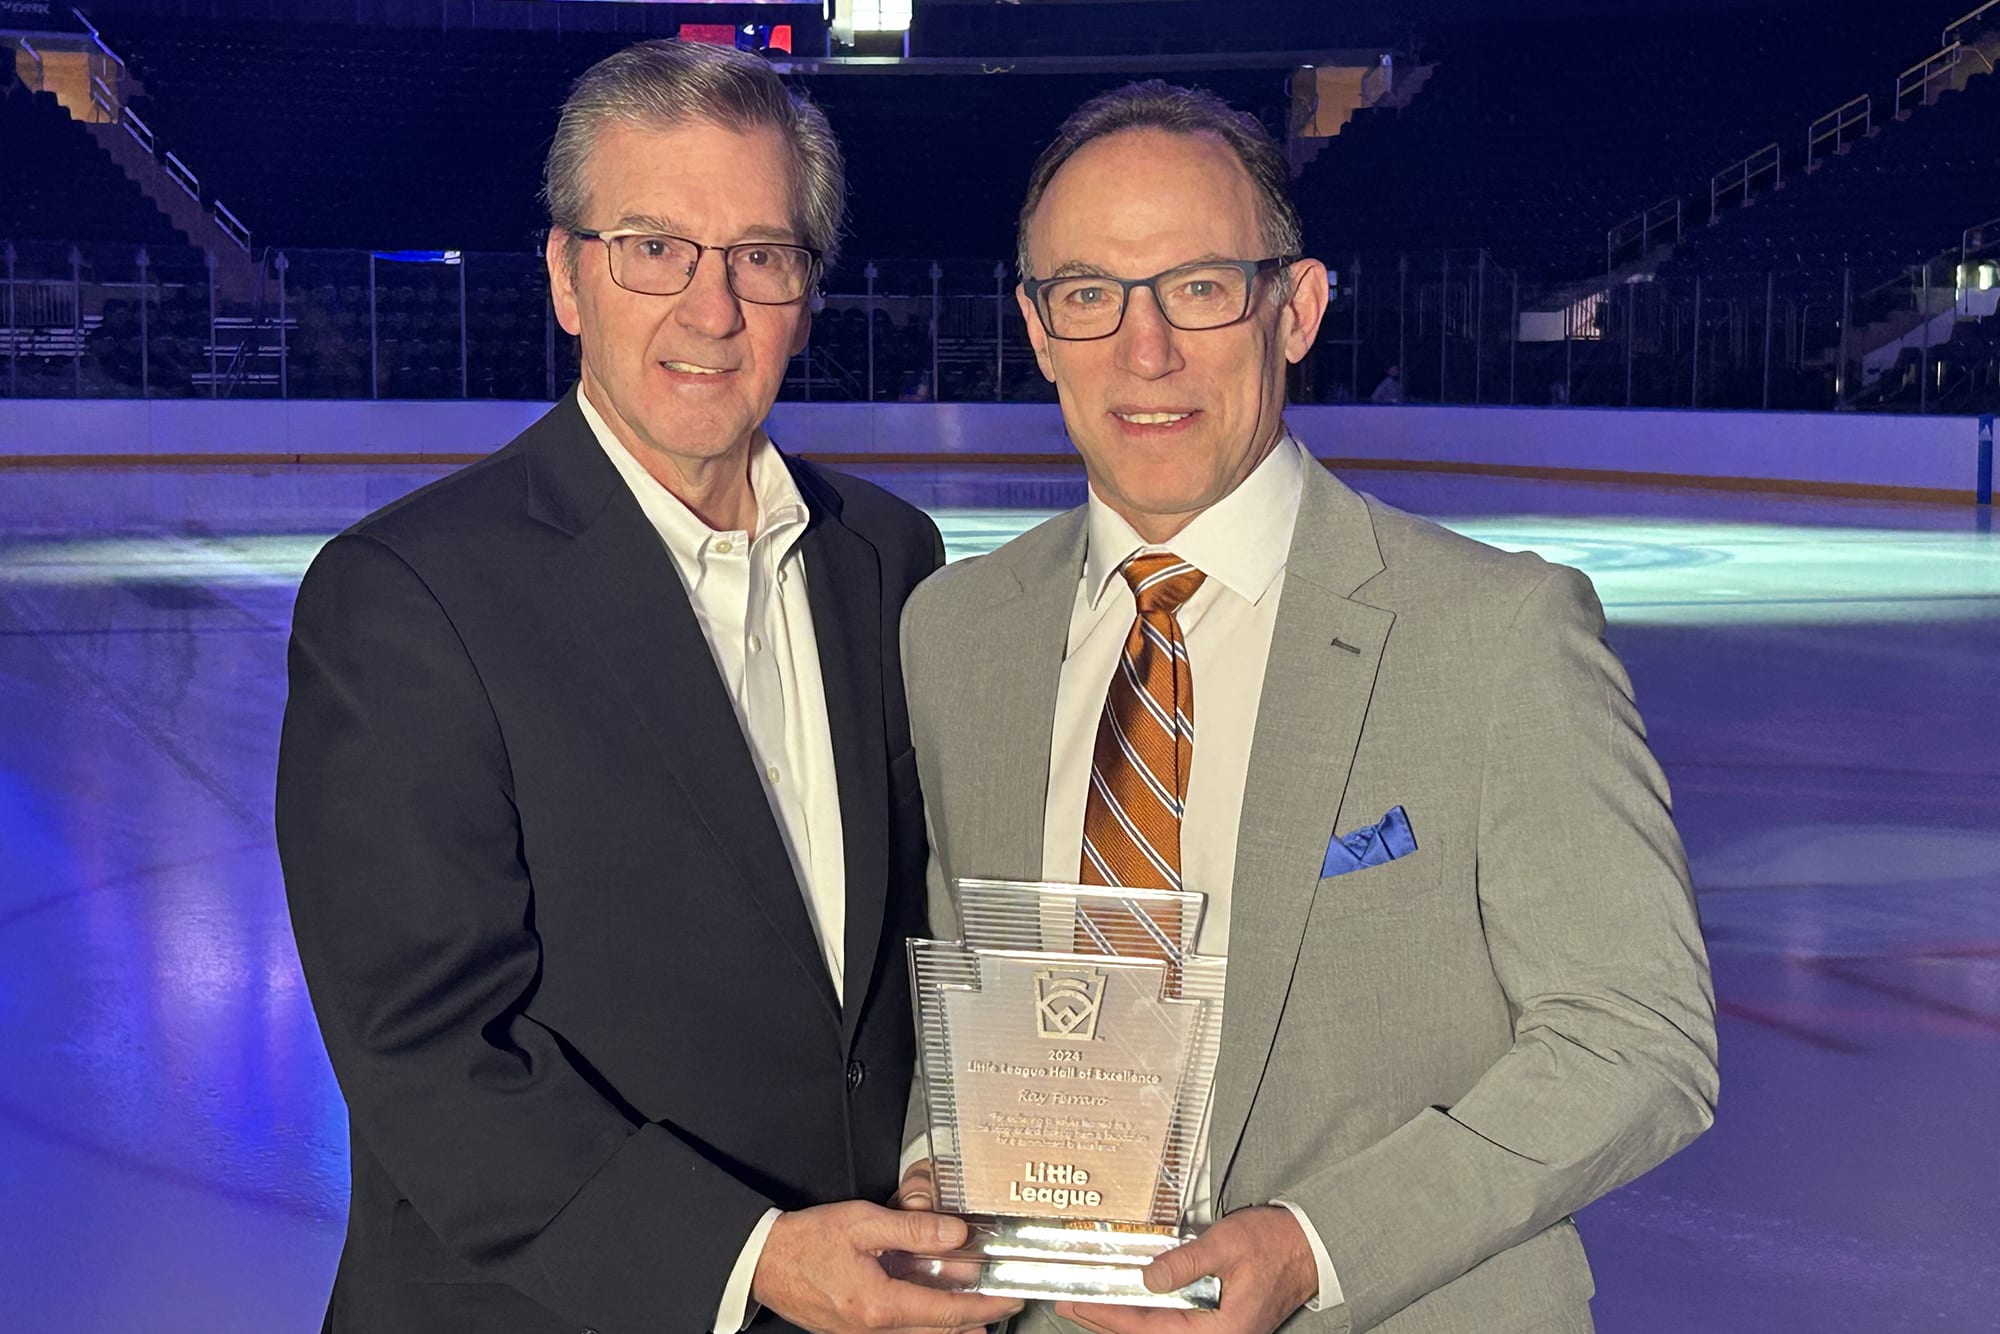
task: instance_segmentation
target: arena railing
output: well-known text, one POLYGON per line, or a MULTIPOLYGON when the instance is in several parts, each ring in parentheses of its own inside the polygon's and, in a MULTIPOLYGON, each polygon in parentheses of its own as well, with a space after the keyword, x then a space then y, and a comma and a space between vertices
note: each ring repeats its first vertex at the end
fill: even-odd
POLYGON ((1962 42, 1954 41, 1935 54, 1901 72, 1896 83, 1895 119, 1906 120, 1916 107, 1932 105, 1940 94, 1951 87, 1966 50, 1962 42))
POLYGON ((1614 272, 1620 258, 1644 258, 1653 251, 1655 231, 1664 234, 1671 227, 1673 244, 1678 244, 1684 235, 1684 212, 1682 198, 1677 195, 1664 200, 1613 225, 1606 233, 1606 274, 1614 272), (1635 252, 1632 247, 1636 240, 1638 244, 1635 252))
POLYGON ((1782 151, 1779 144, 1774 142, 1716 173, 1711 179, 1711 224, 1719 218, 1725 196, 1738 192, 1738 206, 1746 206, 1754 200, 1758 181, 1768 174, 1770 178, 1769 189, 1775 190, 1783 187, 1782 151))
POLYGON ((100 75, 93 73, 90 78, 92 104, 103 117, 106 123, 116 123, 119 118, 119 109, 118 100, 113 90, 100 75))
POLYGON ((126 106, 121 113, 120 123, 130 137, 150 156, 156 156, 158 151, 156 137, 151 129, 132 107, 126 106))
POLYGON ((31 91, 40 92, 44 90, 46 82, 46 71, 42 56, 30 40, 25 36, 16 38, 16 45, 19 51, 27 56, 32 63, 34 71, 33 79, 27 82, 31 91))
POLYGON ((1984 4, 1945 27, 1941 35, 1941 46, 1949 48, 1969 37, 1975 37, 1986 28, 2000 23, 2000 0, 1989 0, 1984 4))
POLYGON ((200 180, 188 165, 173 152, 169 151, 164 154, 163 164, 170 178, 189 198, 197 203, 201 203, 201 193, 200 180))
POLYGON ((117 123, 122 106, 122 98, 128 75, 126 64, 104 41, 100 32, 79 9, 72 8, 71 12, 84 28, 92 44, 88 64, 93 106, 104 115, 106 123, 117 123))
MULTIPOLYGON (((1952 412, 2000 410, 2000 225, 2000 219, 1964 231, 1931 265, 1736 268, 1676 261, 1657 272, 1559 282, 1531 279, 1481 249, 1330 256, 1329 307, 1314 347, 1290 376, 1293 398, 1308 402, 1368 401, 1397 366, 1387 399, 1473 406, 1565 405, 1952 412)), ((207 252, 185 248, 16 243, 5 250, 5 301, 0 312, 0 393, 31 398, 552 399, 577 377, 577 345, 555 322, 540 254, 297 250, 259 255, 263 286, 231 300, 207 252)), ((789 365, 782 396, 797 401, 1050 403, 1006 263, 885 259, 835 272, 821 300, 805 350, 789 365)))
POLYGON ((1859 137, 1868 137, 1874 133, 1872 114, 1872 96, 1864 93, 1812 122, 1808 129, 1805 170, 1809 173, 1818 169, 1821 157, 1845 153, 1850 145, 1849 132, 1859 126, 1859 137), (1822 153, 1822 145, 1831 145, 1822 153))
POLYGON ((247 253, 251 248, 251 232, 219 199, 212 203, 212 211, 218 228, 241 250, 247 253))

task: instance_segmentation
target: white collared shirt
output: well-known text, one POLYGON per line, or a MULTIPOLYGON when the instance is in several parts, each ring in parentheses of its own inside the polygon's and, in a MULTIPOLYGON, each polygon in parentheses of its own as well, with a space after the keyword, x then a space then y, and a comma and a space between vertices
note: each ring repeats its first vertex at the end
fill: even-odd
MULTIPOLYGON (((1106 694, 1136 612, 1136 600, 1119 570, 1134 555, 1167 550, 1205 573, 1204 583, 1176 613, 1191 663, 1196 741, 1181 832, 1183 884, 1207 896, 1197 950, 1227 955, 1234 870, 1243 797, 1263 684, 1306 468, 1319 466, 1288 432, 1236 489, 1197 516, 1167 544, 1150 545, 1092 491, 1088 502, 1087 545, 1059 679, 1044 819, 1043 876, 1050 881, 1074 883, 1080 879, 1082 839, 1092 756, 1106 694)), ((1297 1218, 1314 1252, 1321 1284, 1312 1310, 1339 1304, 1344 1299, 1322 1241, 1301 1209, 1278 1199, 1297 1218)), ((1191 1212, 1196 1223, 1211 1221, 1213 1197, 1207 1148, 1202 1148, 1191 1212)))
MULTIPOLYGON (((585 393, 577 397, 586 422, 660 537, 674 563, 736 714, 794 869, 836 996, 844 995, 845 874, 843 837, 828 711, 807 587, 808 574, 799 542, 811 515, 786 464, 761 430, 750 448, 749 475, 758 510, 754 530, 721 532, 711 529, 640 464, 610 430, 585 393)), ((755 1226, 725 1287, 714 1331, 731 1334, 747 1325, 751 1284, 768 1232, 779 1211, 772 1209, 755 1226)))
POLYGON ((1204 582, 1176 613, 1191 662, 1196 738, 1182 829, 1181 860, 1184 885, 1207 896, 1198 950, 1226 955, 1240 806, 1268 654, 1307 458, 1287 435, 1234 491, 1194 518, 1170 543, 1152 547, 1092 491, 1088 504, 1086 551, 1059 680, 1044 822, 1044 876, 1052 881, 1078 881, 1091 759, 1108 688, 1136 614, 1136 601, 1120 570, 1135 555, 1166 550, 1204 572, 1204 582))

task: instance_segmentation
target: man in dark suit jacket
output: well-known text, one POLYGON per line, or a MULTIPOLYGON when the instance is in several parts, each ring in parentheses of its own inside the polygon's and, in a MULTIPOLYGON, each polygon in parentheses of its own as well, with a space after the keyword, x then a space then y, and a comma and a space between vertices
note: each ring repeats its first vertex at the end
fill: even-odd
POLYGON ((298 595, 278 793, 278 839, 302 962, 350 1115, 353 1185, 348 1233, 325 1326, 336 1331, 674 1332, 975 1326, 1007 1315, 1014 1304, 929 1291, 887 1278, 877 1253, 958 1241, 957 1221, 889 1211, 913 1047, 902 939, 923 929, 924 826, 896 657, 901 604, 943 556, 929 519, 874 487, 780 456, 760 426, 809 321, 808 299, 841 215, 840 157, 822 118, 760 62, 731 52, 651 42, 604 61, 577 84, 551 154, 549 264, 559 318, 581 338, 581 386, 499 453, 364 520, 320 553, 298 595))

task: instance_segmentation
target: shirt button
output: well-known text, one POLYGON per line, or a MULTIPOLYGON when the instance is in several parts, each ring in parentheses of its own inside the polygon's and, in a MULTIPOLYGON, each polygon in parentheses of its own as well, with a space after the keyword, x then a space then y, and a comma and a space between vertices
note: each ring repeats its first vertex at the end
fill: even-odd
POLYGON ((733 550, 733 543, 728 539, 717 539, 714 544, 714 549, 717 553, 727 555, 733 550))
POLYGON ((749 640, 749 647, 752 652, 760 652, 764 646, 760 636, 752 635, 749 640))
POLYGON ((852 1060, 848 1065, 846 1071, 846 1081, 850 1090, 858 1090, 862 1085, 865 1079, 866 1073, 865 1065, 859 1060, 852 1060))
POLYGON ((770 782, 775 785, 780 781, 780 771, 777 765, 771 765, 767 767, 766 773, 770 782))

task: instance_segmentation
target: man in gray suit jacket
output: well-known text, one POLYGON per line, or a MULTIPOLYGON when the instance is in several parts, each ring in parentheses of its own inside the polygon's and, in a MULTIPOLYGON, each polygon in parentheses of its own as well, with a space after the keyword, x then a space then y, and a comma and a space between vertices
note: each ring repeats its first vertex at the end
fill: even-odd
MULTIPOLYGON (((1035 169, 1022 219, 1019 295, 1035 349, 1090 478, 1090 503, 925 582, 907 603, 904 648, 912 723, 933 839, 932 926, 950 929, 949 882, 972 876, 1176 885, 1208 895, 1199 949, 1230 956, 1222 1053, 1195 1213, 1213 1226, 1148 1270, 1157 1291, 1219 1274, 1225 1297, 1212 1315, 1058 1303, 1024 1319, 1069 1318, 1103 1334, 1266 1334, 1281 1324, 1328 1334, 1589 1331, 1592 1282, 1571 1213, 1678 1150, 1711 1123, 1717 1090, 1712 994, 1687 872, 1660 774, 1588 580, 1576 571, 1479 545, 1351 491, 1316 464, 1282 422, 1284 371, 1311 347, 1328 298, 1325 267, 1304 258, 1282 158, 1260 127, 1208 95, 1151 83, 1106 94, 1076 112, 1035 169)), ((924 1166, 904 1186, 922 1203, 924 1166)))

